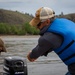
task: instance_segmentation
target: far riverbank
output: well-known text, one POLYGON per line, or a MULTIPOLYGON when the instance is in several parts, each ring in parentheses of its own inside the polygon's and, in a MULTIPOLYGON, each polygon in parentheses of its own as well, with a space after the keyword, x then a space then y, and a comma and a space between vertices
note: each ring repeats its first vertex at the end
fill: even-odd
POLYGON ((11 38, 16 37, 20 37, 23 38, 21 37, 30 38, 30 37, 35 38, 40 37, 40 35, 0 35, 0 37, 4 37, 2 38, 7 37, 11 37, 11 38))

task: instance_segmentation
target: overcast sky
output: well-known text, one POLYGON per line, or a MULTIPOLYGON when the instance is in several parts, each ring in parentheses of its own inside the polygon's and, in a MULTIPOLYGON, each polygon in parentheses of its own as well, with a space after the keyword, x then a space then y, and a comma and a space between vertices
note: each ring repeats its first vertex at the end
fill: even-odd
POLYGON ((60 14, 62 12, 65 14, 71 13, 75 13, 75 0, 0 0, 0 8, 3 9, 13 10, 16 11, 16 10, 21 12, 26 13, 33 14, 34 15, 36 10, 41 7, 48 7, 52 8, 55 12, 56 14, 60 14))

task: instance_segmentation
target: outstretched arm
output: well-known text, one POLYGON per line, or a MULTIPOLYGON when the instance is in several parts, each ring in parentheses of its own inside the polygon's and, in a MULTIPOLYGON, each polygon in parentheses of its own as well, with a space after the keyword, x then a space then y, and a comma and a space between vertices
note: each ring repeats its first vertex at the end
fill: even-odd
POLYGON ((29 61, 33 62, 39 57, 43 55, 47 55, 45 53, 49 52, 47 51, 52 51, 52 46, 49 41, 48 41, 42 37, 40 37, 38 41, 38 45, 31 51, 28 53, 27 57, 29 61))

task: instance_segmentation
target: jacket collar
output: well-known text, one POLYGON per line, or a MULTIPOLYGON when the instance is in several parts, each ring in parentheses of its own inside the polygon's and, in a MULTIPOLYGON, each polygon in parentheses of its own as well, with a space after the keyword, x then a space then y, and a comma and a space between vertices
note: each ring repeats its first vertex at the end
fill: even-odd
POLYGON ((46 26, 41 29, 39 34, 42 36, 42 34, 43 36, 45 32, 46 32, 50 25, 46 26))

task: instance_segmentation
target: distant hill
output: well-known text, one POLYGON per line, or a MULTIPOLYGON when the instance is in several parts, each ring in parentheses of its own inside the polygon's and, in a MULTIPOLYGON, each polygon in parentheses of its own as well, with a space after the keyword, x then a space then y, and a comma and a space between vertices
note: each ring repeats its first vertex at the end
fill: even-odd
MULTIPOLYGON (((17 11, 6 10, 4 9, 0 9, 0 23, 7 23, 11 25, 20 25, 25 24, 25 23, 30 21, 33 17, 34 16, 30 15, 27 13, 24 14, 17 11)), ((64 15, 63 13, 60 14, 55 16, 61 18, 62 17, 66 18, 75 22, 75 13, 68 14, 64 15)))
POLYGON ((62 18, 66 18, 74 22, 75 22, 75 13, 69 13, 71 14, 67 14, 65 15, 63 14, 57 15, 57 17, 62 18))
POLYGON ((33 16, 26 13, 26 14, 21 13, 17 11, 13 11, 9 10, 0 9, 0 23, 7 23, 11 25, 15 25, 13 24, 18 25, 23 24, 30 21, 31 20, 33 16))
MULTIPOLYGON (((33 17, 33 15, 30 15, 27 13, 24 14, 17 11, 6 10, 4 9, 0 9, 0 35, 38 35, 39 34, 39 30, 38 29, 37 31, 35 27, 31 27, 28 22, 30 22, 30 21, 33 17)), ((68 19, 74 22, 75 22, 75 13, 67 14, 65 15, 62 13, 58 15, 56 15, 56 17, 61 18, 63 17, 68 19)))

